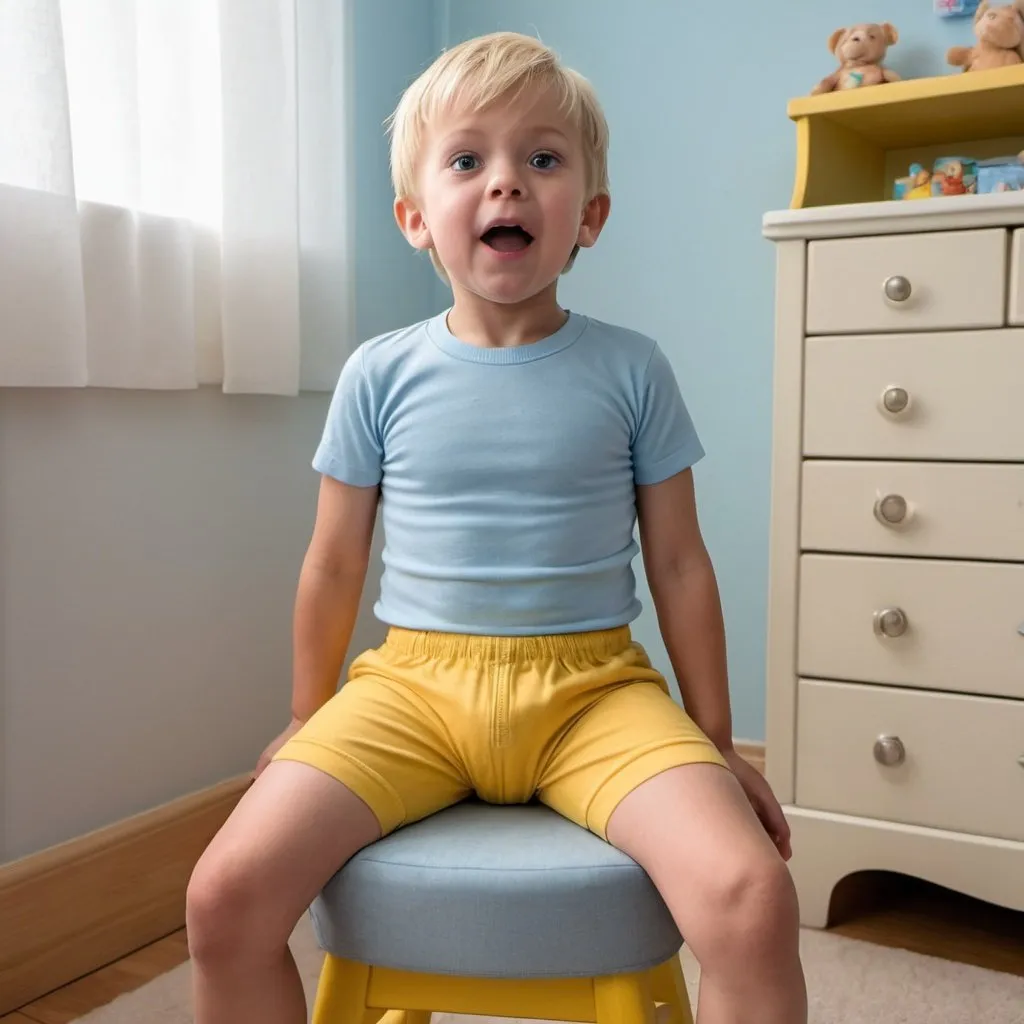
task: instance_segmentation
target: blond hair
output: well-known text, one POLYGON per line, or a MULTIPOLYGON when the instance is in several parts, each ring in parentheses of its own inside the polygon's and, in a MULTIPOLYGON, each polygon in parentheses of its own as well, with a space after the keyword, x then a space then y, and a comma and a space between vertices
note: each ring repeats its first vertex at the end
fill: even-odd
MULTIPOLYGON (((538 40, 518 33, 499 32, 471 39, 443 52, 405 91, 388 123, 391 139, 391 175, 396 198, 414 197, 418 161, 426 129, 436 118, 457 103, 466 105, 470 110, 479 111, 500 100, 514 100, 527 91, 539 88, 553 89, 567 118, 579 129, 583 149, 587 200, 609 192, 607 165, 608 125, 592 85, 581 74, 562 65, 556 54, 538 40)), ((440 276, 447 281, 447 276, 433 248, 429 255, 440 276)), ((579 250, 574 247, 565 270, 571 267, 579 250)))

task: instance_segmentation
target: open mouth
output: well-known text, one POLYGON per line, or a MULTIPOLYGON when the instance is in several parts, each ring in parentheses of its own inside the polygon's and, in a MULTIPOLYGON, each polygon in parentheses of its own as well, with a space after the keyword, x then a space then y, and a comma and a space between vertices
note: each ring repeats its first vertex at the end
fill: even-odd
POLYGON ((519 225, 502 225, 492 227, 481 236, 481 241, 497 252, 515 252, 524 250, 533 242, 533 237, 519 225))

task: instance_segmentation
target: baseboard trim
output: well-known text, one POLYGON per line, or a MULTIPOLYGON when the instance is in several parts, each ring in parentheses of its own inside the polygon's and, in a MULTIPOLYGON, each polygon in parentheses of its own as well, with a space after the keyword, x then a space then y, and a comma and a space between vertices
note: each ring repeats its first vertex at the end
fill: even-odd
POLYGON ((753 766, 757 771, 763 775, 765 771, 765 744, 749 741, 734 740, 734 747, 743 759, 753 766))
POLYGON ((177 930, 184 926, 186 886, 196 861, 249 785, 249 775, 241 776, 0 867, 0 1016, 9 1012, 177 930))

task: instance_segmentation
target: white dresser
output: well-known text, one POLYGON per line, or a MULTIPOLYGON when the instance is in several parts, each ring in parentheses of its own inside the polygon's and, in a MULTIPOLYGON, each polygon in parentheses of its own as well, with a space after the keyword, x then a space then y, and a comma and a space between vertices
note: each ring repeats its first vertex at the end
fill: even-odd
POLYGON ((777 247, 776 357, 767 697, 766 772, 793 828, 793 868, 805 925, 825 926, 834 885, 852 873, 876 868, 920 877, 997 904, 1024 910, 1024 193, 899 202, 872 202, 794 209, 766 215, 763 230, 777 247))

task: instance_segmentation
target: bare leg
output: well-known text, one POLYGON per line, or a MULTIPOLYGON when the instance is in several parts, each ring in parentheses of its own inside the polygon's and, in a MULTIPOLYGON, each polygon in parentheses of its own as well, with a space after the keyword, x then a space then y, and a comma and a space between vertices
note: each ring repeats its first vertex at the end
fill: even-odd
POLYGON ((609 841, 634 859, 649 873, 702 969, 697 1024, 804 1024, 808 1018, 806 990, 799 954, 799 918, 796 894, 787 866, 768 837, 733 774, 716 765, 696 764, 667 770, 638 787, 621 802, 612 815, 607 830, 609 841))
POLYGON ((268 764, 199 860, 187 890, 187 923, 189 946, 193 963, 195 1024, 305 1024, 308 1015, 300 978, 287 944, 295 926, 324 885, 352 855, 381 836, 378 821, 368 806, 345 786, 319 770, 297 762, 284 761, 268 764))

